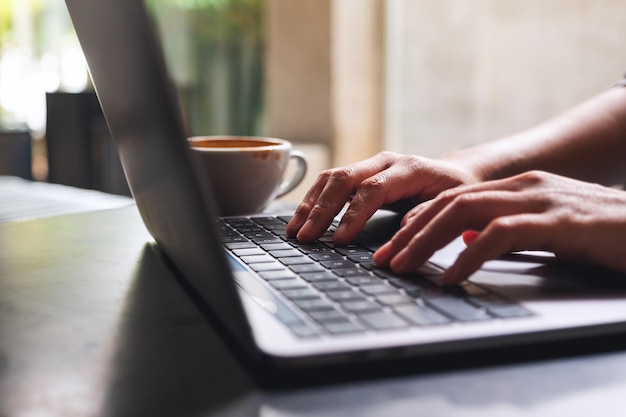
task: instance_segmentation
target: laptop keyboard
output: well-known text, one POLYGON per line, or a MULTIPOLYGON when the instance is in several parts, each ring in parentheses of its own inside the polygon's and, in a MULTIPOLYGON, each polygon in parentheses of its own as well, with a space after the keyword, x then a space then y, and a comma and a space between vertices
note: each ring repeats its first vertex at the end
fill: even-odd
POLYGON ((397 275, 386 269, 377 268, 372 261, 372 254, 381 243, 374 236, 362 235, 349 245, 335 246, 332 241, 335 224, 315 243, 304 244, 286 235, 285 227, 290 218, 282 216, 218 219, 221 238, 226 248, 267 283, 287 299, 283 303, 277 299, 275 315, 299 337, 313 337, 323 334, 343 334, 445 324, 531 316, 531 312, 518 304, 469 281, 457 286, 439 286, 425 276, 441 272, 435 266, 423 270, 423 274, 397 275))

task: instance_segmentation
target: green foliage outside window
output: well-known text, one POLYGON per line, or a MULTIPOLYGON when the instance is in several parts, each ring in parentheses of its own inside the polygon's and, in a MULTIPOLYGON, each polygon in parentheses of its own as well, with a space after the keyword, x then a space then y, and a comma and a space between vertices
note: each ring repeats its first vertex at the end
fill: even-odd
POLYGON ((264 0, 147 0, 158 21, 167 58, 178 85, 191 134, 235 134, 250 135, 261 134, 263 129, 263 56, 265 44, 264 19, 264 0))

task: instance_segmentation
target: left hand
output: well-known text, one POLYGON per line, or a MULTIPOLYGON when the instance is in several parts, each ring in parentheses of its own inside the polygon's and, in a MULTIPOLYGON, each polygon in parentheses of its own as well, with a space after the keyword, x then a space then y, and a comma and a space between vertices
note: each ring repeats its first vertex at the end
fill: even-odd
POLYGON ((438 197, 409 211, 403 219, 402 228, 382 247, 373 256, 377 265, 389 267, 400 274, 415 271, 436 252, 467 230, 481 231, 468 244, 456 261, 440 278, 443 284, 456 284, 469 277, 486 261, 507 253, 524 250, 543 250, 553 252, 558 258, 603 266, 626 273, 626 192, 539 171, 533 171, 505 179, 462 186, 442 192, 438 197))

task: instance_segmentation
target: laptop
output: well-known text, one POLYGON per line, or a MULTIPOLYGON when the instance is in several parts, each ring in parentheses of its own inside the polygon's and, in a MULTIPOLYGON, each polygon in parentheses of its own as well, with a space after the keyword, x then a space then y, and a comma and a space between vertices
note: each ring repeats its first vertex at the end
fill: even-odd
POLYGON ((206 307, 215 314, 241 349, 255 362, 281 369, 298 369, 392 359, 427 358, 443 353, 461 354, 472 351, 615 333, 626 331, 626 287, 617 285, 621 277, 603 270, 558 263, 551 254, 534 252, 517 253, 486 263, 466 284, 450 288, 437 285, 436 274, 451 264, 464 245, 458 239, 434 255, 422 273, 399 277, 372 264, 371 252, 397 229, 398 216, 382 210, 369 222, 363 234, 352 245, 333 247, 332 229, 317 242, 303 246, 283 233, 289 213, 222 218, 218 217, 209 179, 198 175, 191 164, 184 123, 153 24, 143 0, 65 0, 87 61, 94 85, 121 159, 125 174, 142 219, 157 244, 206 307))

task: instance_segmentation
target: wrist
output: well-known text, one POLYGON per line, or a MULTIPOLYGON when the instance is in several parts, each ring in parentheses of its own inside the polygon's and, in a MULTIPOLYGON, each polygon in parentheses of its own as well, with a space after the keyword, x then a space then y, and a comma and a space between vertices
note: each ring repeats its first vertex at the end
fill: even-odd
POLYGON ((490 159, 480 150, 475 148, 469 148, 462 150, 453 152, 446 154, 441 158, 442 160, 453 164, 462 171, 466 173, 469 178, 468 182, 483 182, 495 179, 494 168, 489 162, 490 159))

